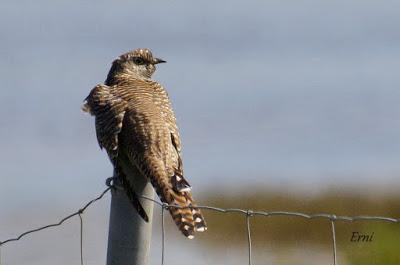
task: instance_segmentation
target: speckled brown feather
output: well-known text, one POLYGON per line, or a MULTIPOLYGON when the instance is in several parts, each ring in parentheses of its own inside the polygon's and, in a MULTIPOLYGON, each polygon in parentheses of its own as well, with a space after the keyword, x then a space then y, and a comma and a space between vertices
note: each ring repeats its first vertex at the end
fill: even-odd
POLYGON ((160 198, 165 203, 187 208, 178 208, 170 207, 169 210, 176 224, 185 236, 192 238, 195 231, 206 231, 206 225, 200 210, 196 208, 190 192, 190 186, 183 177, 182 161, 180 154, 181 146, 178 128, 168 95, 164 88, 159 84, 147 78, 141 78, 128 71, 122 71, 125 60, 143 54, 145 60, 152 60, 152 55, 144 49, 140 49, 133 52, 125 54, 114 62, 106 81, 107 85, 99 85, 94 88, 86 100, 88 102, 82 107, 96 117, 96 130, 100 146, 105 148, 112 159, 118 160, 118 154, 123 153, 139 170, 144 176, 148 177, 160 198))

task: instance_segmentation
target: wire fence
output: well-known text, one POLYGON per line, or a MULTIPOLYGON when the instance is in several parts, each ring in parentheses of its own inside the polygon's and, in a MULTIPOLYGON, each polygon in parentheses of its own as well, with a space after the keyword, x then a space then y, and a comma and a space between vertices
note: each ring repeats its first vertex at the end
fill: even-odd
MULTIPOLYGON (((330 226, 332 246, 332 265, 338 265, 337 256, 337 247, 335 226, 335 222, 340 221, 348 222, 361 221, 375 221, 393 223, 400 223, 400 218, 396 218, 376 216, 338 216, 334 214, 323 213, 309 214, 299 212, 277 211, 254 211, 250 209, 228 208, 221 208, 210 206, 195 206, 198 208, 205 210, 221 213, 238 213, 245 216, 245 222, 247 237, 247 242, 248 264, 252 265, 252 250, 251 227, 251 218, 257 216, 269 217, 274 216, 285 216, 298 217, 308 219, 325 219, 330 222, 330 226)), ((2 264, 2 254, 1 250, 2 246, 11 242, 20 240, 24 237, 30 234, 54 227, 60 226, 73 217, 78 216, 80 223, 80 261, 81 265, 84 265, 83 248, 83 214, 87 208, 97 201, 102 199, 107 192, 109 192, 112 187, 108 187, 97 197, 91 200, 77 211, 63 218, 57 223, 47 225, 21 233, 20 235, 14 238, 10 238, 0 242, 0 265, 2 264)), ((189 208, 176 205, 169 205, 147 197, 141 196, 142 199, 148 200, 159 206, 161 210, 161 261, 161 265, 165 265, 165 231, 164 212, 172 207, 177 208, 189 208)))

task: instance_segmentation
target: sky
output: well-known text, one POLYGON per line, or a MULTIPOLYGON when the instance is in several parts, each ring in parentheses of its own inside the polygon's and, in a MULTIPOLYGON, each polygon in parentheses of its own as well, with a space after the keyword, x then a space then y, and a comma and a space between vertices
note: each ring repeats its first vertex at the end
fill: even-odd
POLYGON ((1 202, 19 190, 24 200, 66 199, 72 189, 78 199, 103 187, 103 180, 111 174, 111 167, 104 152, 99 151, 94 132, 94 120, 80 111, 82 101, 96 84, 103 82, 113 59, 124 52, 139 47, 149 47, 155 55, 169 62, 159 67, 154 77, 168 89, 175 110, 182 136, 185 171, 191 183, 200 193, 211 188, 230 190, 245 186, 272 187, 297 187, 307 191, 326 186, 368 186, 384 189, 398 187, 400 143, 399 106, 400 30, 399 3, 395 1, 265 1, 233 2, 227 5, 222 2, 203 1, 195 4, 184 1, 115 1, 78 2, 68 1, 2 1, 0 21, 0 72, 2 76, 0 110, 3 115, 0 127, 0 145, 3 151, 0 155, 1 202))
MULTIPOLYGON (((200 196, 210 190, 227 192, 254 187, 267 190, 273 188, 298 190, 314 192, 332 185, 345 188, 367 188, 373 191, 397 191, 399 187, 400 163, 399 117, 400 111, 400 21, 398 1, 230 1, 228 5, 223 1, 24 1, 3 0, 0 4, 0 73, 1 77, 0 120, 0 209, 4 212, 18 213, 25 208, 32 214, 59 204, 73 207, 104 190, 104 180, 113 173, 105 153, 100 151, 95 136, 93 118, 81 112, 80 105, 93 86, 104 81, 112 60, 122 53, 140 47, 149 47, 155 55, 169 62, 159 66, 154 78, 166 87, 172 100, 182 135, 185 172, 196 193, 200 196)), ((8 218, 0 230, 9 231, 4 225, 13 223, 8 218)))

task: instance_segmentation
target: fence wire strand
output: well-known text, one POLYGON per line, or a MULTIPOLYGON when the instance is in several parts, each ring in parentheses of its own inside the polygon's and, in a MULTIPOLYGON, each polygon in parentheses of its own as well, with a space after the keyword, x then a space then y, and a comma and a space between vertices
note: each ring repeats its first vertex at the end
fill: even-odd
POLYGON ((251 238, 250 221, 250 217, 252 216, 252 212, 251 210, 247 210, 246 219, 246 229, 247 233, 248 251, 248 265, 251 265, 252 263, 252 243, 251 238))
POLYGON ((337 257, 336 240, 335 224, 335 220, 333 217, 331 220, 331 225, 332 239, 333 255, 333 264, 336 265, 337 265, 337 257))
MULTIPOLYGON (((333 263, 334 265, 338 265, 337 260, 337 247, 335 226, 335 222, 340 221, 346 222, 365 221, 372 221, 392 223, 400 223, 400 218, 396 218, 377 216, 337 216, 333 214, 323 213, 310 214, 298 212, 280 211, 254 211, 250 209, 228 208, 222 208, 211 206, 195 206, 200 209, 222 213, 237 213, 245 215, 247 239, 248 264, 252 265, 252 248, 251 227, 250 218, 258 216, 268 217, 277 216, 281 216, 298 217, 308 219, 327 219, 330 223, 332 239, 333 263)), ((61 226, 64 222, 78 215, 80 222, 80 261, 81 265, 84 265, 83 250, 83 218, 82 216, 86 209, 95 202, 102 199, 104 196, 112 187, 108 187, 97 197, 87 203, 77 211, 63 218, 57 223, 47 225, 24 232, 17 237, 8 239, 0 242, 0 265, 2 264, 2 252, 1 252, 3 245, 15 241, 17 241, 30 234, 54 227, 61 226)), ((152 202, 161 208, 161 241, 161 265, 164 265, 165 261, 165 226, 164 219, 165 211, 171 207, 183 209, 186 208, 191 208, 191 206, 183 207, 178 205, 162 203, 154 199, 143 196, 139 196, 142 198, 152 202)))
POLYGON ((64 222, 78 215, 80 215, 93 203, 103 198, 103 196, 112 188, 108 187, 107 189, 102 192, 99 196, 85 204, 85 206, 81 208, 77 211, 67 216, 62 219, 57 223, 46 225, 35 229, 29 230, 21 234, 17 237, 8 239, 3 241, 0 241, 0 247, 5 244, 13 241, 17 241, 29 234, 37 232, 53 227, 61 226, 64 222))
POLYGON ((165 249, 165 231, 164 216, 164 212, 167 208, 166 204, 162 204, 164 205, 161 208, 161 229, 162 231, 161 235, 162 239, 161 246, 162 244, 161 253, 161 265, 164 265, 165 249))
POLYGON ((83 214, 79 213, 80 227, 80 259, 81 265, 83 265, 84 264, 83 259, 83 222, 82 215, 83 214))

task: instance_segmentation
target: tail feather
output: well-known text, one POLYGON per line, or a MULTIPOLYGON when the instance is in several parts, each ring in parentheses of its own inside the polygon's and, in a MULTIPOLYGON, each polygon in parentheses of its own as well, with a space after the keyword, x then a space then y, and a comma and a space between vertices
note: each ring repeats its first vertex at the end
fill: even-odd
POLYGON ((156 191, 162 202, 166 203, 171 206, 168 208, 170 213, 175 223, 179 229, 186 237, 190 239, 194 238, 195 231, 201 232, 206 230, 207 228, 204 218, 200 211, 197 207, 191 195, 190 191, 182 191, 180 192, 173 189, 172 183, 167 180, 161 178, 156 180, 152 177, 152 183, 156 190, 156 191))
POLYGON ((171 183, 175 191, 180 192, 186 192, 191 190, 191 188, 190 184, 186 181, 184 177, 177 174, 175 174, 175 175, 171 177, 171 183))

